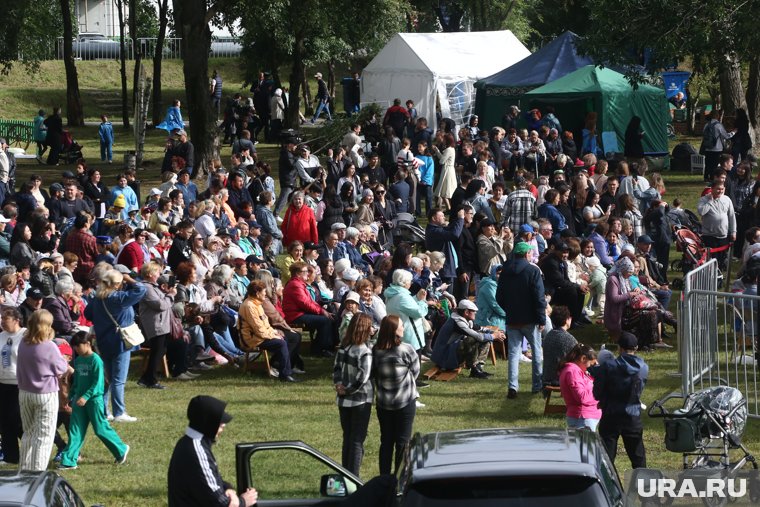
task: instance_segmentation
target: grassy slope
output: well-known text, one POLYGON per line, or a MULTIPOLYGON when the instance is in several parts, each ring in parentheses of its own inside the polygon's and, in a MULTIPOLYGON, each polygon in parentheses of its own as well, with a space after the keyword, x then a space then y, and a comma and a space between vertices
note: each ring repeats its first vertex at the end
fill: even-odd
MULTIPOLYGON (((88 504, 99 502, 110 506, 165 505, 166 471, 173 446, 186 425, 185 412, 187 401, 198 393, 214 395, 229 402, 228 410, 235 416, 215 450, 224 477, 234 483, 234 443, 248 441, 302 439, 339 461, 341 442, 340 429, 330 380, 331 366, 330 361, 309 359, 307 382, 286 386, 257 374, 252 376, 227 368, 219 368, 190 383, 169 382, 167 391, 151 391, 138 388, 134 382, 139 365, 135 358, 126 395, 130 413, 140 418, 138 423, 117 426, 118 433, 132 446, 128 465, 113 468, 112 459, 98 440, 90 436, 83 450, 82 469, 65 473, 88 504)), ((500 359, 496 367, 487 367, 497 375, 489 381, 477 381, 462 377, 450 383, 436 383, 422 392, 422 400, 428 406, 419 411, 414 430, 424 432, 462 428, 518 426, 564 426, 563 417, 543 418, 543 399, 525 394, 508 403, 504 396, 506 389, 506 363, 500 359)), ((645 358, 651 367, 651 379, 643 396, 647 405, 677 388, 679 380, 667 374, 677 370, 677 353, 672 351, 646 354, 645 358)), ((274 483, 262 477, 254 479, 264 497, 273 498, 276 488, 281 488, 306 470, 306 466, 283 456, 256 468, 277 479, 274 483)), ((679 467, 680 456, 665 451, 662 444, 663 427, 660 421, 644 418, 646 446, 651 467, 679 467)), ((703 186, 699 176, 666 173, 667 199, 680 197, 692 210, 703 186)), ((376 473, 380 430, 373 414, 361 476, 370 477, 376 473)), ((74 136, 85 146, 85 155, 95 167, 98 152, 95 127, 73 129, 74 136)), ((50 168, 23 160, 19 168, 19 182, 33 172, 42 174, 47 185, 64 167, 50 168)), ((147 140, 147 160, 158 164, 162 156, 162 134, 152 129, 147 140)), ((576 333, 578 340, 597 346, 607 341, 602 327, 593 326, 576 333)), ((760 424, 751 420, 744 438, 755 453, 760 453, 760 424)), ((117 128, 116 161, 131 143, 127 134, 117 128)), ((146 189, 158 182, 158 171, 154 165, 140 174, 146 189)), ((276 166, 276 148, 259 144, 260 157, 276 166)), ((167 72, 167 88, 181 87, 181 71, 178 65, 174 71, 167 72)), ((116 165, 103 167, 106 182, 111 184, 118 169, 116 165)), ((630 466, 621 446, 617 466, 621 474, 630 466)), ((31 102, 16 105, 26 118, 38 104, 31 102)), ((529 367, 523 364, 521 368, 521 384, 529 386, 529 367)), ((91 73, 88 83, 94 83, 99 73, 116 72, 104 67, 91 73)), ((24 78, 17 70, 7 78, 17 83, 24 78)), ((54 83, 50 83, 40 91, 56 95, 54 83)), ((308 488, 314 484, 301 477, 299 487, 308 488)), ((0 101, 8 83, 1 80, 0 101)), ((106 62, 94 62, 98 67, 106 62)), ((39 90, 29 94, 39 96, 39 90)))

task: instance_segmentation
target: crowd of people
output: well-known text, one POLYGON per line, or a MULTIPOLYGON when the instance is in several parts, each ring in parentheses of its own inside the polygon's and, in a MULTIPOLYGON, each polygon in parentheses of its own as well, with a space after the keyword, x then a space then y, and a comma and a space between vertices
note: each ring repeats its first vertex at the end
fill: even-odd
MULTIPOLYGON (((149 347, 149 359, 137 383, 145 389, 165 389, 155 374, 165 355, 172 380, 192 381, 215 363, 243 367, 248 353, 267 351, 272 357, 270 375, 286 383, 298 382, 312 357, 334 359, 334 383, 343 434, 343 464, 358 475, 373 402, 380 425, 380 472, 390 474, 410 436, 424 381, 420 377, 421 363, 429 362, 442 370, 467 369, 471 378, 488 380, 485 361, 494 342, 505 342, 509 354, 507 399, 517 398, 519 362, 532 364, 531 392, 559 384, 568 403, 568 426, 598 428, 612 457, 621 433, 635 466, 644 466, 640 419, 619 399, 635 375, 636 401, 646 379, 646 365, 634 352, 668 347, 668 326, 674 327, 667 273, 673 226, 688 218, 677 199, 668 205, 663 177, 649 173, 635 116, 626 134, 626 156, 602 157, 594 112, 586 116, 579 146, 550 108, 523 113, 513 106, 503 118, 503 126, 482 129, 476 116, 458 131, 450 120, 441 119, 435 132, 409 101, 405 108, 398 99, 382 120, 383 138, 375 143, 364 140, 359 122, 321 158, 294 134, 282 139, 276 171, 257 154, 254 132, 244 118, 230 130, 231 157, 198 168, 176 101, 162 128, 169 130, 160 184, 144 194, 134 169, 119 173, 111 186, 83 159, 45 189, 38 174, 16 187, 7 145, 0 156, 0 180, 5 190, 0 225, 0 245, 3 361, 0 376, 2 443, 5 461, 29 469, 44 469, 55 442, 63 467, 75 467, 82 426, 90 420, 119 463, 128 451, 108 423, 131 422, 124 391, 132 348, 121 331, 137 323, 149 347), (90 342, 81 336, 92 336, 105 381, 84 394, 76 381, 69 397, 54 398, 70 368, 50 339, 86 358, 90 342), (580 327, 602 325, 622 354, 596 367, 597 352, 577 343, 570 332, 580 327), (426 228, 416 241, 400 234, 400 222, 426 228), (69 429, 69 447, 55 432, 62 424, 69 429), (309 351, 302 350, 302 335, 310 333, 309 351), (105 407, 106 418, 95 417, 99 407, 105 407)), ((721 154, 699 207, 706 243, 717 246, 743 238, 733 251, 746 262, 760 249, 757 224, 759 185, 752 179, 753 161, 721 154)), ((745 287, 756 287, 755 270, 744 271, 745 287)))

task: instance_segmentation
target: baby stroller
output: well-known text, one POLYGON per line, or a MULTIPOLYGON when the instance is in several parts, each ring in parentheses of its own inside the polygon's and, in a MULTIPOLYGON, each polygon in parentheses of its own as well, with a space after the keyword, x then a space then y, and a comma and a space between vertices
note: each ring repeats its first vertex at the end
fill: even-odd
POLYGON ((425 242, 425 231, 418 225, 414 216, 409 213, 398 213, 396 217, 392 220, 393 226, 391 230, 393 235, 393 245, 397 246, 402 243, 410 243, 420 248, 424 248, 425 242))
MULTIPOLYGON (((758 465, 755 458, 744 445, 741 440, 747 419, 747 401, 738 389, 724 386, 718 386, 693 393, 686 398, 682 408, 670 412, 663 406, 667 401, 678 396, 671 395, 653 404, 648 411, 648 415, 653 418, 663 418, 665 427, 665 446, 668 451, 681 453, 683 457, 683 472, 679 473, 677 483, 690 478, 701 490, 710 478, 743 478, 748 480, 748 489, 750 501, 757 502, 760 498, 760 482, 758 478, 758 465), (733 455, 739 458, 732 462, 731 451, 741 451, 733 455), (752 466, 752 470, 742 470, 748 463, 752 466)), ((703 503, 708 506, 725 504, 728 498, 702 497, 703 503)), ((670 502, 666 501, 657 505, 669 504, 674 499, 670 498, 670 502)), ((656 472, 649 470, 647 476, 656 472)))
MULTIPOLYGON (((706 263, 711 257, 711 253, 716 253, 728 249, 731 245, 711 249, 705 246, 700 236, 694 230, 684 225, 679 226, 674 226, 673 234, 675 239, 677 251, 682 253, 681 259, 675 260, 670 264, 673 271, 681 271, 684 275, 694 269, 706 263)), ((673 288, 680 289, 683 287, 683 279, 674 279, 671 283, 673 288)), ((722 284, 723 275, 719 271, 718 286, 722 284)))
POLYGON ((59 156, 65 164, 73 164, 79 159, 84 158, 82 152, 82 146, 77 143, 73 138, 70 132, 65 130, 62 137, 63 143, 63 148, 59 156))

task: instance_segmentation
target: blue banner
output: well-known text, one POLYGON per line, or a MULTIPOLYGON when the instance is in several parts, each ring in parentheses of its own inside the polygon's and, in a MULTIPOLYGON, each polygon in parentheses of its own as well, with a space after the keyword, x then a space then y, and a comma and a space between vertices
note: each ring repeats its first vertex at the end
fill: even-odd
POLYGON ((684 93, 684 99, 688 99, 686 88, 687 83, 690 76, 690 72, 680 71, 675 71, 673 72, 663 72, 661 75, 663 80, 666 93, 666 98, 669 99, 674 96, 679 92, 684 93))

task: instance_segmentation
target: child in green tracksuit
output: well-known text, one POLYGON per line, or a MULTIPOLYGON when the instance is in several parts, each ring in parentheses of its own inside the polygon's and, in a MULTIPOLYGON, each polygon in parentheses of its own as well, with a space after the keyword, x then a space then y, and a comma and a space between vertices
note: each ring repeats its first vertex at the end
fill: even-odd
POLYGON ((115 464, 125 463, 130 447, 124 443, 106 420, 103 400, 104 390, 104 372, 102 359, 92 349, 91 336, 84 332, 79 332, 73 336, 70 344, 77 354, 77 358, 73 361, 74 373, 70 396, 72 412, 69 430, 69 443, 62 455, 61 462, 58 468, 63 469, 75 469, 88 426, 91 422, 95 433, 106 446, 115 458, 115 464))

